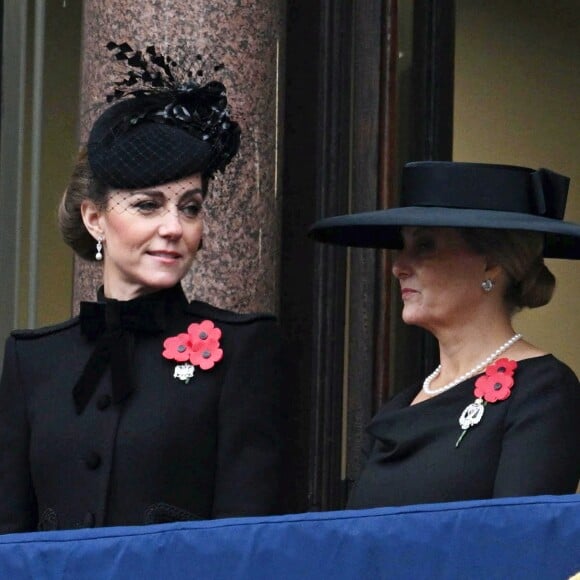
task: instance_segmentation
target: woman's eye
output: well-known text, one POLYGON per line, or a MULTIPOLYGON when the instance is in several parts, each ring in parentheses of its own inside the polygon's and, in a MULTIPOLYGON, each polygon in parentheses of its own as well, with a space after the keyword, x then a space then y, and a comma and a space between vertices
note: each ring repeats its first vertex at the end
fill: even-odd
POLYGON ((197 203, 192 202, 184 205, 179 208, 182 213, 187 217, 196 217, 201 210, 201 206, 197 203))
POLYGON ((424 239, 422 240, 418 240, 416 243, 416 248, 418 251, 423 252, 430 251, 434 249, 435 245, 434 241, 429 239, 424 239))
POLYGON ((150 200, 141 200, 143 201, 138 201, 132 206, 137 210, 143 213, 151 213, 157 210, 161 206, 157 202, 150 200))

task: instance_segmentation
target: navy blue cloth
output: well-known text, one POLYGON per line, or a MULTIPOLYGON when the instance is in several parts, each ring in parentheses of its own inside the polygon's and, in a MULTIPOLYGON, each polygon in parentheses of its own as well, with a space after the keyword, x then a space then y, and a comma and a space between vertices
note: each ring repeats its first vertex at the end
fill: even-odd
POLYGON ((516 580, 520 579, 565 580, 580 570, 580 495, 502 499, 392 508, 176 523, 150 526, 107 528, 5 535, 0 537, 0 577, 13 580, 28 579, 42 580, 153 579, 260 580, 423 579, 516 580))

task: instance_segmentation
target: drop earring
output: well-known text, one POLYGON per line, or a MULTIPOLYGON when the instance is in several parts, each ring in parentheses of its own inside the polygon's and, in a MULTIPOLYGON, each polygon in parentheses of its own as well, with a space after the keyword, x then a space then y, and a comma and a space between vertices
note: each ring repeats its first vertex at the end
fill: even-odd
POLYGON ((203 238, 200 238, 200 239, 197 250, 198 251, 203 249, 203 238))
POLYGON ((481 287, 484 292, 488 293, 492 290, 495 285, 494 281, 488 278, 483 281, 482 280, 481 287))
POLYGON ((96 249, 95 259, 100 262, 103 258, 103 254, 102 252, 103 246, 102 242, 103 238, 99 236, 97 240, 96 249))

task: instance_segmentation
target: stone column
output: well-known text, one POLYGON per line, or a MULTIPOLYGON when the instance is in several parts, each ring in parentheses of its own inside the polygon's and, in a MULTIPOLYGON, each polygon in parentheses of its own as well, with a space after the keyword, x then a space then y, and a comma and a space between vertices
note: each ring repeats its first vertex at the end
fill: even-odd
MULTIPOLYGON (((210 185, 210 193, 206 201, 204 247, 184 281, 185 290, 190 297, 207 301, 217 306, 242 311, 267 310, 276 312, 278 304, 278 288, 280 216, 279 168, 281 71, 283 0, 153 0, 146 2, 131 0, 84 0, 83 76, 81 115, 81 142, 86 140, 88 129, 95 116, 95 106, 101 103, 113 80, 117 79, 106 44, 110 41, 127 42, 136 50, 152 44, 176 59, 201 54, 225 65, 218 78, 226 84, 233 114, 242 127, 242 143, 239 155, 210 185)), ((94 299, 96 287, 101 283, 100 267, 77 259, 75 266, 75 305, 81 300, 94 299)))

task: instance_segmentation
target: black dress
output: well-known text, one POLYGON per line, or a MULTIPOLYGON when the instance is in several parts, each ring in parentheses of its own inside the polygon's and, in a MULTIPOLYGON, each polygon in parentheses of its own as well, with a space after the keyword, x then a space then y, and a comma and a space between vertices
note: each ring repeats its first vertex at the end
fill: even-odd
POLYGON ((394 396, 375 416, 367 429, 369 435, 368 458, 349 499, 348 508, 363 508, 502 497, 575 493, 580 475, 580 386, 576 377, 570 369, 551 355, 520 361, 513 377, 515 383, 507 400, 487 404, 481 422, 468 429, 458 448, 455 444, 462 430, 458 420, 465 407, 474 401, 474 377, 439 395, 415 405, 409 405, 422 387, 417 385, 394 396))
POLYGON ((14 331, 7 341, 0 393, 0 533, 10 532, 163 522, 190 519, 278 513, 278 490, 284 416, 279 377, 279 330, 271 315, 241 315, 197 302, 188 303, 180 286, 166 290, 128 302, 107 301, 102 322, 75 318, 63 324, 34 331, 14 331), (208 370, 197 369, 188 384, 173 375, 178 362, 162 357, 164 339, 187 332, 188 325, 210 319, 221 331, 223 358, 208 370), (128 329, 114 327, 131 348, 128 364, 118 364, 122 382, 113 377, 115 343, 103 343, 111 317, 108 306, 117 304, 138 313, 128 329))

